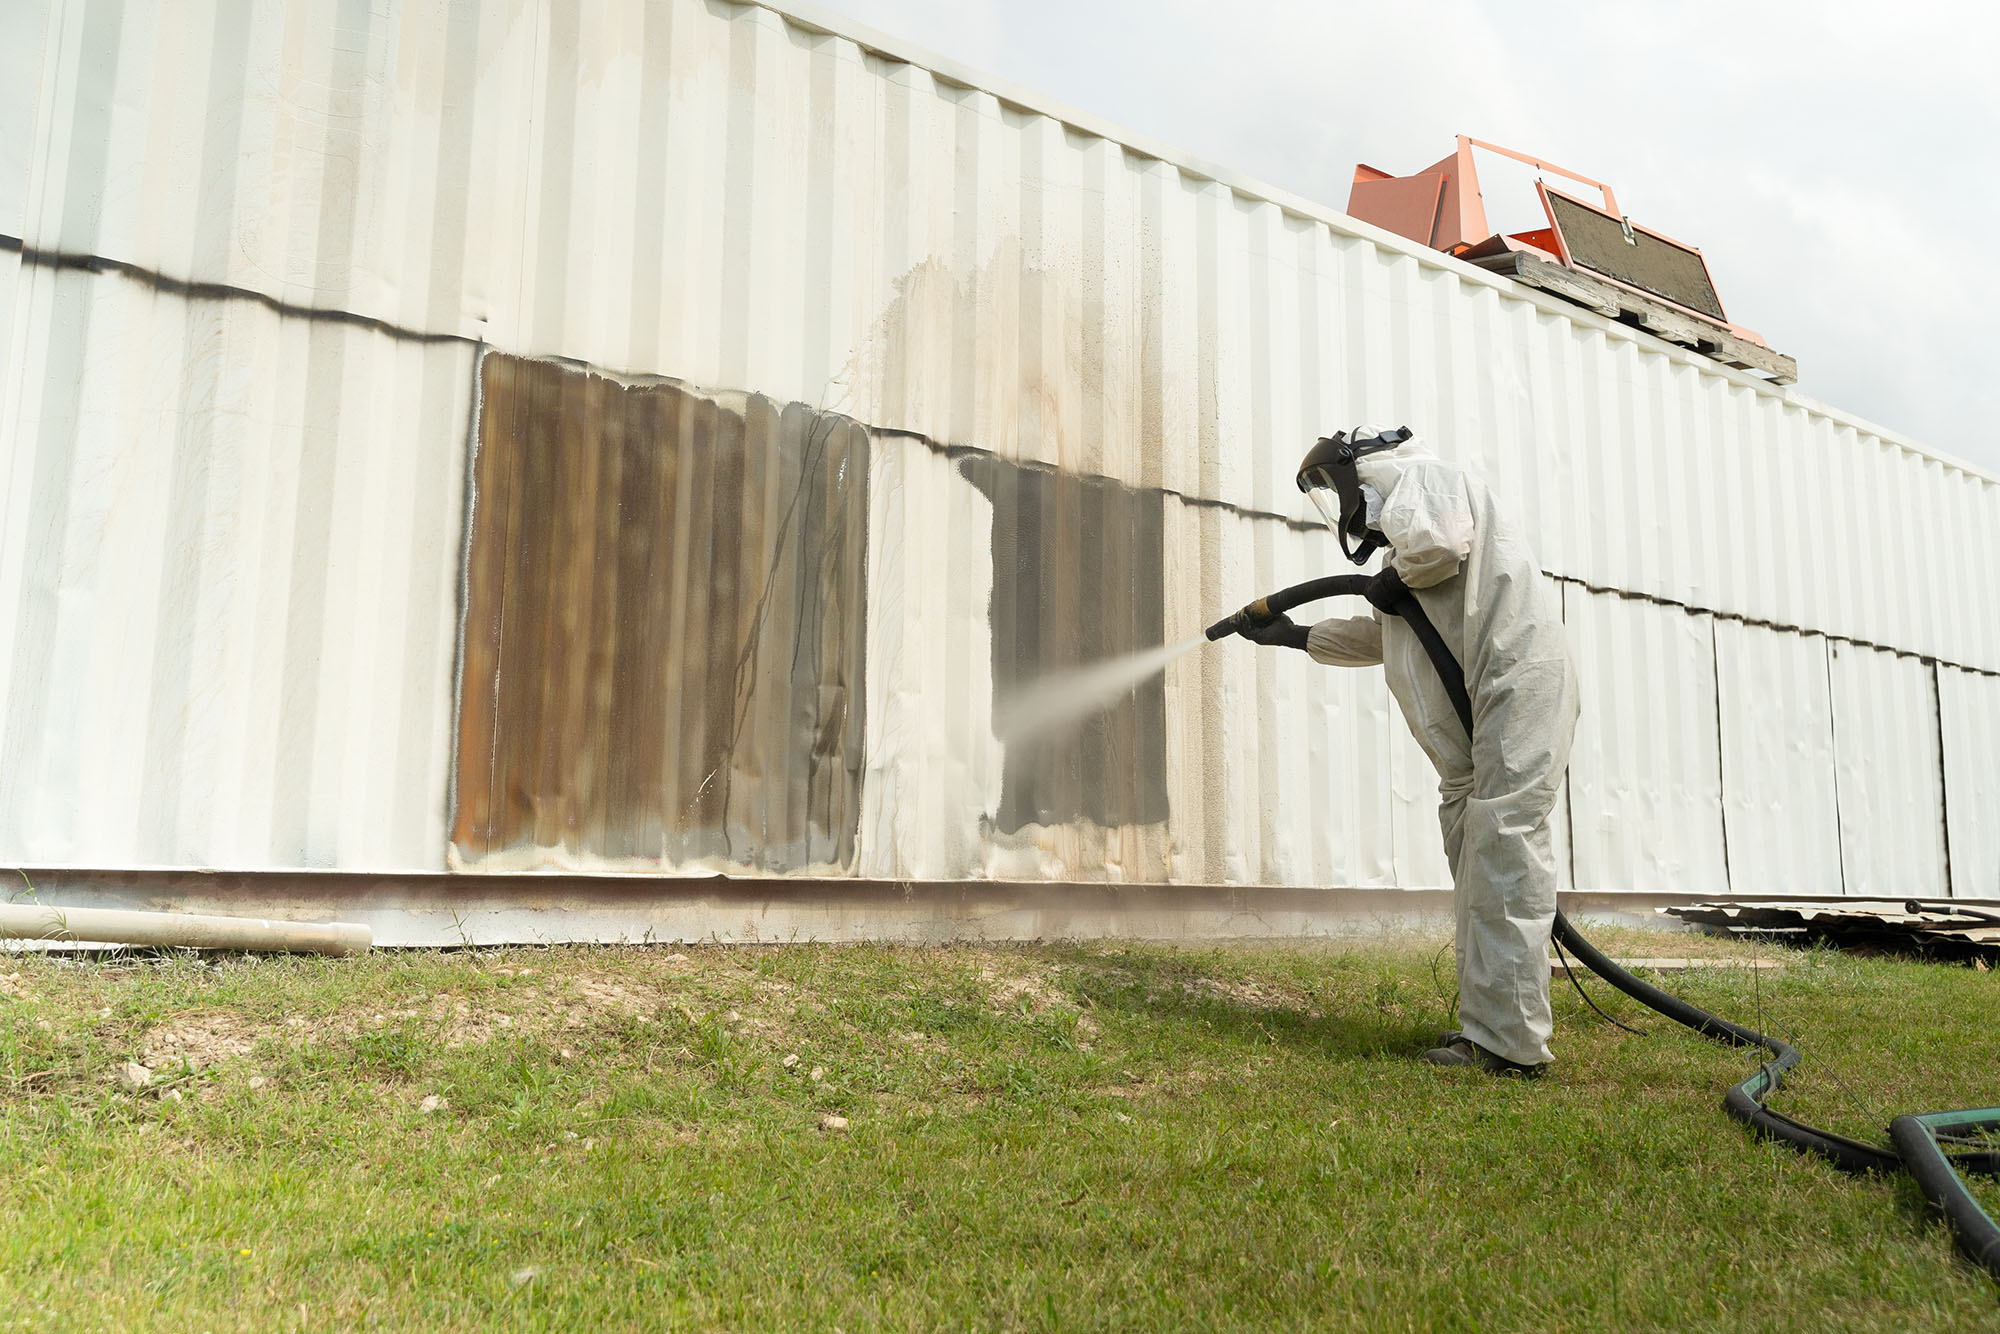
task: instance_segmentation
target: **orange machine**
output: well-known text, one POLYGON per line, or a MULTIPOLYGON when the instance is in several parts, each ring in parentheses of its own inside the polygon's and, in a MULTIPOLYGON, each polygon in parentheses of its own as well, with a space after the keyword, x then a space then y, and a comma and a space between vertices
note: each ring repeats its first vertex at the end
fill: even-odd
POLYGON ((1788 382, 1796 377, 1795 362, 1771 353, 1761 336, 1728 320, 1701 250, 1634 223, 1621 213, 1610 185, 1517 151, 1460 135, 1454 153, 1417 173, 1400 177, 1364 164, 1356 166, 1347 212, 1358 219, 1497 272, 1504 272, 1747 369, 1759 369, 1788 382), (1503 236, 1489 227, 1473 154, 1475 148, 1496 153, 1600 193, 1600 204, 1551 188, 1537 176, 1536 190, 1549 226, 1503 236), (1570 277, 1547 274, 1545 265, 1560 266, 1570 277))

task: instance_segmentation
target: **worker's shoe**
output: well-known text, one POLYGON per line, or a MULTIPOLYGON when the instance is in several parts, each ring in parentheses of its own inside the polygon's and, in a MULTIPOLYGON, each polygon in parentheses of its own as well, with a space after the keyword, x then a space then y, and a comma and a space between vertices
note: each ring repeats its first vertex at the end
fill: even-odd
POLYGON ((1469 1066, 1497 1076, 1508 1075, 1531 1079, 1540 1077, 1546 1068, 1544 1064, 1530 1065, 1514 1062, 1491 1052, 1459 1033, 1451 1033, 1440 1046, 1423 1052, 1420 1059, 1427 1063, 1440 1066, 1469 1066))

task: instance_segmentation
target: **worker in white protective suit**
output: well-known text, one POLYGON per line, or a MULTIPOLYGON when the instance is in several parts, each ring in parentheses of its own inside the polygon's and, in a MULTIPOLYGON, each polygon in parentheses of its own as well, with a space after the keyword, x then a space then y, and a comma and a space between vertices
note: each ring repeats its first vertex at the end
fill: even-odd
POLYGON ((1407 428, 1363 427, 1319 442, 1300 469, 1299 486, 1314 500, 1357 565, 1386 545, 1386 566, 1411 590, 1462 668, 1475 724, 1470 739, 1425 648, 1400 616, 1376 614, 1299 626, 1282 617, 1244 633, 1258 642, 1299 646, 1318 662, 1340 666, 1384 665, 1389 690, 1440 776, 1440 821, 1455 888, 1460 1029, 1446 1034, 1422 1058, 1437 1065, 1470 1065, 1492 1073, 1537 1074, 1551 1059, 1548 949, 1558 897, 1549 818, 1568 760, 1579 709, 1576 677, 1560 617, 1531 549, 1479 480, 1425 451, 1407 428))

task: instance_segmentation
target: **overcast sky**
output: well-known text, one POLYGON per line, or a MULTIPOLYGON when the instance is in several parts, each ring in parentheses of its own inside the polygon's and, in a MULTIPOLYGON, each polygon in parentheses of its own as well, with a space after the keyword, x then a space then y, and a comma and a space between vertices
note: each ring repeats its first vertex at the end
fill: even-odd
MULTIPOLYGON (((1498 142, 1611 183, 1630 218, 1703 249, 1729 316, 1799 360, 1803 392, 2000 475, 2000 370, 1994 366, 2000 299, 2000 5, 1919 1, 1624 5, 1591 0, 1498 5, 1458 0, 1269 0, 1261 6, 1182 0, 818 0, 823 8, 1239 172, 1335 207, 1344 207, 1356 161, 1406 174, 1446 156, 1459 133, 1498 142)), ((1524 217, 1494 216, 1494 224, 1542 225, 1529 185, 1524 217)), ((1479 164, 1490 213, 1498 203, 1485 154, 1479 164)))

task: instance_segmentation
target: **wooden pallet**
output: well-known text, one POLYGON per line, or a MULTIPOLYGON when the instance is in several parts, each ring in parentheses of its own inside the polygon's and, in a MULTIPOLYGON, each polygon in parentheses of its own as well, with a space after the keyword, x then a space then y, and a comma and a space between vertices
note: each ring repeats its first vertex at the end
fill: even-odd
POLYGON ((1520 251, 1510 251, 1469 260, 1481 267, 1565 298, 1612 319, 1641 327, 1667 340, 1696 350, 1727 366, 1761 374, 1778 384, 1791 384, 1797 381, 1797 364, 1793 358, 1734 336, 1721 328, 1628 289, 1520 251))

